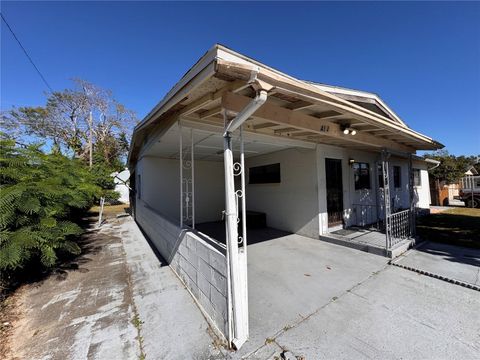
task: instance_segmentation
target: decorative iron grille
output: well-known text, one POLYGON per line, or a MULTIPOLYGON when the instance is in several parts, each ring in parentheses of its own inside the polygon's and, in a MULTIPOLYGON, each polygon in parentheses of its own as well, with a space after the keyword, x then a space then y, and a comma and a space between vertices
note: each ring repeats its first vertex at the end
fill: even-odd
POLYGON ((390 229, 389 233, 388 246, 390 248, 394 246, 403 240, 412 238, 412 212, 408 209, 394 213, 389 216, 390 229))

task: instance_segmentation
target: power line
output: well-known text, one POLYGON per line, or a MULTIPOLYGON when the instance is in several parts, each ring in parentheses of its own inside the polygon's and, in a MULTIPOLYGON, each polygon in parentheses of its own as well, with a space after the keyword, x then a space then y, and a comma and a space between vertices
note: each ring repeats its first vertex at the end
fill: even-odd
POLYGON ((50 91, 52 93, 54 92, 52 88, 47 81, 39 69, 35 64, 25 48, 20 41, 10 26, 2 13, 0 13, 0 15, 2 19, 13 36, 23 51, 26 56, 37 72, 43 81, 50 91))

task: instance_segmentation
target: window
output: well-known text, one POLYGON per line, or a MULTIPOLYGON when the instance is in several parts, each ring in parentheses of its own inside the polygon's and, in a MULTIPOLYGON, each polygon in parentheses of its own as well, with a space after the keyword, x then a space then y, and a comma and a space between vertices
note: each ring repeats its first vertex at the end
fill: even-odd
POLYGON ((356 162, 353 164, 354 176, 355 190, 366 189, 370 189, 370 183, 369 164, 367 163, 362 163, 356 162))
POLYGON ((138 175, 138 181, 136 189, 137 187, 137 194, 139 199, 141 199, 141 177, 142 176, 138 175))
POLYGON ((249 170, 249 183, 252 184, 280 183, 280 162, 275 164, 266 165, 262 166, 252 167, 249 170))
POLYGON ((393 166, 394 183, 394 187, 397 188, 401 188, 401 167, 399 166, 393 166))
POLYGON ((413 169, 414 186, 421 186, 421 182, 420 169, 413 169))

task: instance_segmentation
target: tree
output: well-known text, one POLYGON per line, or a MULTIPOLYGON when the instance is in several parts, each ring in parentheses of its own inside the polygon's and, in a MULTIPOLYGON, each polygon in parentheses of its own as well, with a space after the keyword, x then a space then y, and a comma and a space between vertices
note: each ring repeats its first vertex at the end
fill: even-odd
POLYGON ((26 135, 36 141, 43 141, 50 138, 54 147, 60 149, 64 147, 69 150, 76 156, 82 148, 83 128, 82 124, 86 115, 88 107, 87 97, 80 92, 67 89, 61 92, 54 92, 49 96, 45 107, 21 107, 17 109, 13 109, 6 121, 10 128, 16 127, 18 137, 26 135))
POLYGON ((5 130, 15 139, 27 139, 34 142, 50 140, 53 148, 59 151, 82 159, 92 166, 94 158, 98 161, 106 162, 108 166, 120 163, 128 151, 128 143, 127 139, 131 134, 134 125, 137 121, 135 114, 120 103, 115 100, 111 92, 81 79, 74 79, 74 85, 71 89, 67 89, 50 94, 44 107, 20 107, 2 115, 5 130), (103 158, 95 155, 101 154, 103 158))
POLYGON ((440 165, 436 168, 430 171, 431 176, 435 179, 448 184, 453 184, 458 182, 460 178, 462 178, 469 167, 476 164, 478 157, 476 156, 457 156, 449 154, 447 150, 440 150, 433 153, 428 153, 424 155, 424 158, 428 158, 440 161, 440 165))
POLYGON ((14 271, 24 266, 33 259, 38 258, 45 267, 51 267, 56 263, 58 250, 76 254, 80 253, 80 249, 73 239, 83 231, 73 220, 77 213, 90 208, 101 192, 100 186, 95 185, 93 175, 76 159, 71 159, 59 154, 44 154, 38 145, 31 145, 25 148, 16 146, 14 140, 2 139, 0 143, 1 148, 0 163, 0 271, 14 271))

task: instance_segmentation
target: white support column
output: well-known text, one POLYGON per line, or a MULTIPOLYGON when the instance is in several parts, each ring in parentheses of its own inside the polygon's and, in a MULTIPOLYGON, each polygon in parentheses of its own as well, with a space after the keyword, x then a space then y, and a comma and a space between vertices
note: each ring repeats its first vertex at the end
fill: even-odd
POLYGON ((180 119, 178 123, 179 131, 179 146, 180 182, 180 225, 181 229, 185 225, 194 227, 194 154, 193 131, 191 129, 190 138, 190 145, 188 145, 188 139, 184 148, 183 135, 183 129, 180 119), (188 152, 190 147, 190 153, 188 152))
POLYGON ((391 239, 390 240, 391 234, 391 217, 390 194, 389 171, 389 155, 386 150, 382 150, 382 166, 384 189, 384 202, 385 220, 384 218, 385 223, 386 243, 386 250, 390 249, 391 239))
MULTIPOLYGON (((227 263, 229 273, 227 282, 229 290, 229 314, 229 334, 232 346, 238 350, 248 338, 248 309, 246 231, 245 183, 244 170, 243 132, 241 136, 241 150, 240 163, 233 163, 232 143, 231 134, 245 122, 260 107, 267 101, 267 90, 261 87, 254 98, 229 122, 227 118, 226 109, 223 109, 224 121, 224 153, 225 189, 226 207, 225 211, 226 223, 227 263), (243 240, 238 238, 238 218, 239 198, 242 199, 243 240), (241 174, 241 189, 236 192, 234 182, 235 170, 241 174), (238 241, 244 241, 244 246, 239 249, 238 241)), ((257 73, 252 73, 250 84, 255 81, 257 73)))
POLYGON ((246 264, 246 254, 245 249, 239 249, 238 222, 238 198, 241 197, 241 190, 235 192, 235 186, 234 182, 235 170, 241 171, 243 169, 238 169, 239 163, 234 164, 231 133, 224 134, 224 160, 225 182, 225 192, 226 208, 225 212, 226 222, 226 239, 228 259, 231 294, 232 316, 232 325, 233 339, 231 339, 232 345, 237 349, 241 347, 248 337, 248 314, 246 264))
POLYGON ((179 201, 180 213, 180 228, 183 229, 183 175, 183 143, 182 130, 182 126, 180 120, 178 120, 179 136, 179 172, 180 176, 179 180, 180 190, 180 197, 179 201))
POLYGON ((195 148, 194 139, 194 133, 192 128, 191 130, 191 208, 192 226, 193 230, 195 227, 195 183, 194 164, 194 146, 195 148))
POLYGON ((408 234, 412 237, 415 237, 416 231, 416 221, 415 216, 416 218, 415 210, 416 212, 415 203, 414 183, 413 172, 413 163, 412 154, 409 154, 408 177, 409 175, 409 185, 410 207, 410 234, 408 234))
POLYGON ((244 149, 243 128, 243 124, 240 128, 240 164, 241 170, 240 174, 241 178, 241 191, 242 197, 241 195, 242 203, 242 237, 244 250, 246 255, 247 238, 246 217, 246 200, 245 177, 245 173, 246 171, 244 157, 244 149))
POLYGON ((245 178, 246 172, 244 150, 243 125, 240 128, 240 163, 241 173, 240 171, 241 183, 242 219, 242 239, 243 245, 239 251, 239 259, 240 281, 242 292, 242 318, 244 323, 244 327, 246 331, 245 339, 247 339, 249 331, 248 310, 248 279, 247 256, 247 236, 246 193, 245 178))

